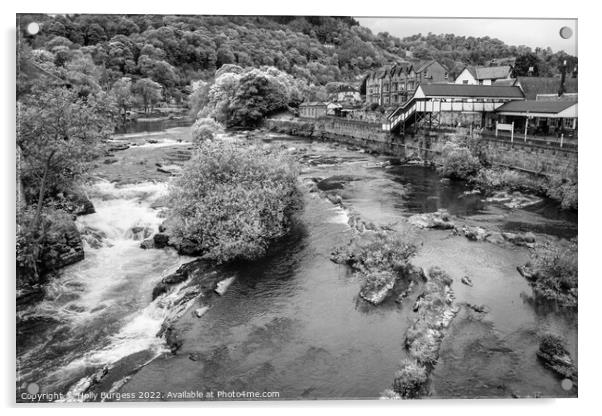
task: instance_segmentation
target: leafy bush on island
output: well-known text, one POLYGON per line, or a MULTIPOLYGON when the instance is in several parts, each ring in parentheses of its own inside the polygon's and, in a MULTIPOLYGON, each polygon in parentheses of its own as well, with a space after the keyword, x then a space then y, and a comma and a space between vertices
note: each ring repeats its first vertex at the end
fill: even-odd
POLYGON ((532 263, 532 267, 533 271, 531 284, 536 295, 549 299, 558 301, 561 304, 567 306, 576 306, 578 297, 578 243, 576 238, 572 240, 546 245, 537 248, 532 263))
POLYGON ((410 359, 403 359, 400 364, 400 369, 395 374, 393 386, 394 391, 398 393, 403 398, 407 398, 409 399, 418 397, 421 393, 427 380, 427 373, 426 368, 414 360, 410 359))
POLYGON ((195 145, 199 145, 203 142, 208 140, 212 140, 218 132, 222 130, 222 126, 214 120, 210 118, 200 118, 192 125, 192 140, 195 145))
POLYGON ((331 258, 337 263, 348 264, 362 273, 369 276, 372 272, 386 271, 399 272, 406 266, 408 261, 416 252, 416 245, 410 240, 408 236, 402 233, 382 230, 374 232, 366 232, 360 235, 355 236, 349 244, 337 247, 333 252, 331 258))
POLYGON ((560 356, 568 354, 566 349, 565 342, 562 338, 554 334, 546 333, 540 337, 539 349, 551 355, 555 355, 560 356))
POLYGON ((296 184, 298 172, 294 161, 286 154, 273 148, 249 147, 218 141, 201 142, 198 151, 185 166, 182 173, 170 186, 169 237, 182 252, 199 255, 219 263, 237 260, 254 260, 265 255, 271 241, 286 234, 290 225, 290 215, 298 199, 296 184))
POLYGON ((408 260, 416 253, 416 246, 406 234, 385 230, 377 231, 366 231, 353 237, 347 245, 336 247, 331 254, 331 259, 334 263, 351 265, 364 280, 360 293, 360 297, 372 304, 377 305, 383 302, 394 287, 398 278, 404 275, 411 275, 408 260))

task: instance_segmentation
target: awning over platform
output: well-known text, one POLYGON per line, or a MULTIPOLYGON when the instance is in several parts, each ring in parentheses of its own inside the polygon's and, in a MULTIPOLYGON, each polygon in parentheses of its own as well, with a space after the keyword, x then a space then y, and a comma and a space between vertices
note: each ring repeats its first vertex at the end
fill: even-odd
POLYGON ((525 100, 523 101, 514 101, 508 102, 497 108, 495 112, 502 115, 514 116, 531 117, 562 118, 578 118, 578 103, 575 101, 547 101, 525 100))

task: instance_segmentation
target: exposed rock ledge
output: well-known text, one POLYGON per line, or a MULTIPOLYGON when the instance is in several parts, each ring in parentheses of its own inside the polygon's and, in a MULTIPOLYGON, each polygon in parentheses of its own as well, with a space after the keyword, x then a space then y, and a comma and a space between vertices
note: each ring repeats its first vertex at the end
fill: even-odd
MULTIPOLYGON (((181 347, 183 342, 178 330, 175 325, 177 319, 185 313, 198 299, 202 298, 203 307, 207 307, 203 314, 209 309, 212 297, 214 293, 222 295, 228 285, 232 283, 232 277, 222 275, 219 270, 204 260, 198 259, 182 265, 174 272, 164 277, 154 288, 152 294, 153 300, 165 294, 158 302, 170 310, 157 334, 158 337, 164 336, 171 352, 175 354, 181 347), (176 292, 171 289, 182 283, 185 283, 176 292)), ((200 316, 197 309, 196 316, 200 316)))
POLYGON ((455 229, 455 224, 450 220, 450 215, 447 210, 443 209, 439 209, 438 211, 431 213, 417 214, 412 216, 408 218, 408 222, 413 225, 419 228, 448 229, 455 229))
POLYGON ((436 267, 429 270, 424 292, 418 297, 414 309, 419 315, 412 326, 407 330, 404 343, 408 353, 408 358, 403 360, 395 376, 392 388, 383 392, 382 398, 397 399, 415 398, 425 394, 428 377, 439 357, 439 350, 444 333, 457 313, 459 308, 453 304, 454 296, 451 287, 452 279, 443 271, 436 267))

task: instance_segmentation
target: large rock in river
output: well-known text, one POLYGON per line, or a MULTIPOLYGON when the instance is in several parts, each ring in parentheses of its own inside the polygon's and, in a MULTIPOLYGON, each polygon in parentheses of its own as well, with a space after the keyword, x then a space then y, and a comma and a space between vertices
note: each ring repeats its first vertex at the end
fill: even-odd
POLYGON ((397 277, 395 274, 389 271, 380 271, 376 272, 372 272, 366 276, 366 280, 360 292, 360 297, 374 305, 379 305, 385 300, 392 290, 394 288, 397 277))
POLYGON ((84 252, 82 239, 75 222, 62 219, 63 220, 52 223, 44 240, 43 251, 41 257, 41 270, 48 271, 58 269, 77 262, 83 260, 84 256, 84 252))
POLYGON ((447 210, 443 209, 439 209, 438 211, 431 213, 417 214, 412 216, 408 218, 408 222, 413 225, 419 228, 448 229, 455 229, 455 224, 450 220, 450 216, 447 210))

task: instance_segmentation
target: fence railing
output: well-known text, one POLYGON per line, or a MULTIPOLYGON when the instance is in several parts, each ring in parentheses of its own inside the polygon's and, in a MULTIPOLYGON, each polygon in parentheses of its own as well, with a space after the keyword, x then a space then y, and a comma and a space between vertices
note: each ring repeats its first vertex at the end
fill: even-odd
POLYGON ((532 144, 540 146, 556 147, 576 150, 578 147, 578 142, 577 137, 537 136, 527 134, 527 135, 517 133, 513 134, 510 132, 502 132, 498 130, 497 135, 495 131, 484 130, 481 134, 485 137, 490 138, 498 139, 502 141, 507 141, 513 143, 521 143, 532 144))

